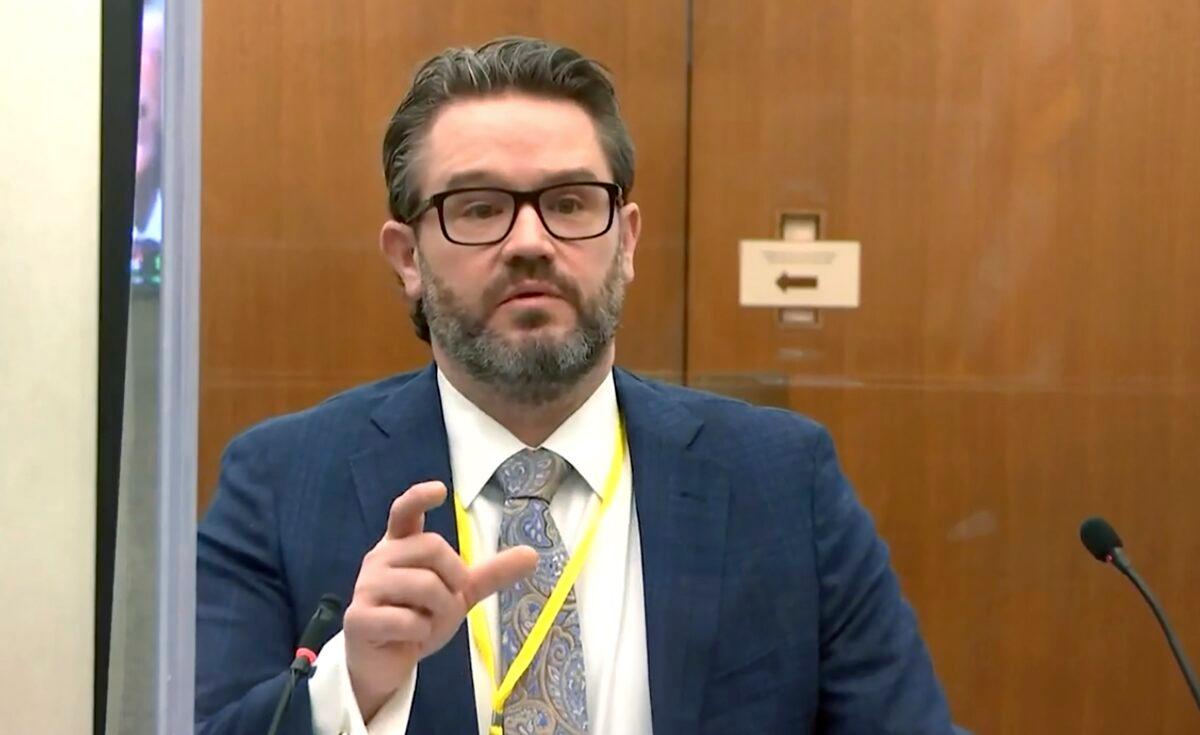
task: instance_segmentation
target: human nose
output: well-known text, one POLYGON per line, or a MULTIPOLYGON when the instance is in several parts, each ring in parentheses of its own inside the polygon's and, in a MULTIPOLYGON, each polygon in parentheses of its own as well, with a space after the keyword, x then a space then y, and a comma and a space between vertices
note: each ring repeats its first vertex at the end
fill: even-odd
POLYGON ((548 259, 553 256, 554 250, 552 239, 532 204, 526 202, 517 210, 512 229, 503 244, 503 253, 507 259, 522 258, 537 258, 548 259))

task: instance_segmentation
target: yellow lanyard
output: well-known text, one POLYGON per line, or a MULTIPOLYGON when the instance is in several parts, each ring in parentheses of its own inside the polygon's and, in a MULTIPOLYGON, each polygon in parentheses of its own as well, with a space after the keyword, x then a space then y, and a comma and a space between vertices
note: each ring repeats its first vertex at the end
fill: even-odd
MULTIPOLYGON (((497 668, 486 619, 481 605, 477 604, 468 612, 471 634, 495 690, 492 697, 493 717, 489 735, 502 735, 502 717, 503 707, 520 677, 525 672, 554 622, 587 557, 601 519, 617 492, 624 460, 625 435, 622 422, 618 420, 617 426, 616 447, 605 484, 605 488, 600 505, 587 525, 574 553, 569 560, 530 633, 511 664, 502 681, 497 685, 497 668)), ((473 562, 473 540, 465 509, 455 493, 454 502, 457 529, 462 559, 468 566, 473 562)))

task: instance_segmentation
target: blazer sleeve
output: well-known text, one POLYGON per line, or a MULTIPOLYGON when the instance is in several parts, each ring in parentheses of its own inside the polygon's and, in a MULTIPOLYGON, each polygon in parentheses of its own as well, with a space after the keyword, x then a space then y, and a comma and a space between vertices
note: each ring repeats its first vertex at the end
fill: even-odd
POLYGON ((948 735, 953 732, 947 705, 912 609, 903 598, 886 547, 840 469, 831 438, 823 428, 813 447, 815 485, 812 497, 815 552, 819 577, 820 619, 820 698, 817 732, 826 735, 892 734, 897 735, 948 735))
MULTIPOLYGON (((234 440, 224 454, 217 495, 199 528, 197 544, 196 689, 195 732, 204 735, 263 735, 269 726, 293 656, 297 626, 282 563, 274 495, 278 480, 270 475, 270 447, 255 430, 234 440)), ((307 683, 299 683, 279 733, 312 735, 312 724, 307 683)))

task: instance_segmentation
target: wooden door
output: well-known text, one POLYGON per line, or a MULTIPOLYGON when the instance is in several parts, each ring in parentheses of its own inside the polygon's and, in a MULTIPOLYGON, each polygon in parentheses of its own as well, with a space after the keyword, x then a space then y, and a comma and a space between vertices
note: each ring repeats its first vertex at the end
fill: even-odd
POLYGON ((1200 655, 1200 434, 1200 134, 1200 4, 1175 0, 752 0, 695 0, 691 107, 687 374, 691 384, 807 412, 831 428, 847 472, 890 544, 905 590, 914 603, 959 721, 980 733, 1192 733, 1200 721, 1151 615, 1128 583, 1090 559, 1077 540, 1079 520, 1099 512, 1113 521, 1194 654, 1200 655), (738 239, 777 237, 781 212, 820 212, 825 238, 862 241, 862 307, 824 313, 819 329, 781 328, 777 312, 738 307, 738 239))
POLYGON ((686 5, 682 0, 650 3, 628 0, 581 3, 518 1, 238 0, 209 0, 204 4, 203 77, 202 305, 199 479, 201 511, 215 486, 220 451, 236 432, 265 417, 306 407, 344 388, 425 364, 428 349, 412 335, 402 294, 377 249, 377 233, 388 212, 379 158, 383 132, 419 61, 451 45, 475 45, 499 35, 536 35, 567 43, 612 68, 626 118, 639 151, 634 197, 647 213, 638 260, 638 283, 630 290, 617 361, 661 379, 682 380, 683 340, 686 119, 686 5))

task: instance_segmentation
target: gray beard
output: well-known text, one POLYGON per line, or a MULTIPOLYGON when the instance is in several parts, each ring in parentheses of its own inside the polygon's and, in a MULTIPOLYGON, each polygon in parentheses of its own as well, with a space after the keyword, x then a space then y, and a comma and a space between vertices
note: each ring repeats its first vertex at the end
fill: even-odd
MULTIPOLYGON (((433 338, 447 356, 461 366, 475 379, 489 386, 506 399, 521 405, 535 406, 554 401, 564 395, 599 363, 613 339, 620 319, 625 289, 619 248, 600 290, 594 298, 584 301, 576 288, 550 273, 527 273, 552 282, 577 309, 578 323, 575 329, 561 340, 533 337, 509 341, 487 328, 483 321, 471 315, 445 283, 428 270, 424 260, 417 258, 424 285, 423 308, 433 338)), ((536 310, 522 316, 522 326, 535 327, 544 322, 546 316, 536 310)), ((509 282, 506 278, 486 292, 482 303, 490 304, 509 282)), ((528 266, 514 270, 532 270, 528 266)))

